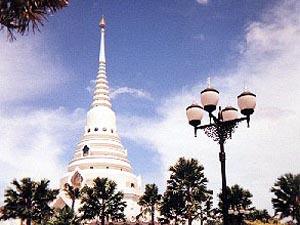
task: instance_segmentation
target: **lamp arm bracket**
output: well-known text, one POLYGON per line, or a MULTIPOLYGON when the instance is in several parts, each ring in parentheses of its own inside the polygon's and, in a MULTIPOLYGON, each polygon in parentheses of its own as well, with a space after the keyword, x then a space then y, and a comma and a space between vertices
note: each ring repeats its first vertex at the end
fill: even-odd
POLYGON ((221 121, 214 116, 211 118, 215 118, 213 119, 217 121, 214 121, 214 123, 203 125, 195 127, 196 130, 201 129, 205 129, 209 127, 216 126, 221 125, 219 124, 223 124, 225 125, 231 123, 237 123, 245 120, 249 121, 250 119, 250 117, 242 117, 234 120, 228 121, 225 122, 221 121))
POLYGON ((226 139, 231 139, 231 136, 235 129, 241 121, 242 121, 246 120, 249 128, 249 125, 250 117, 246 116, 248 117, 242 117, 234 120, 226 121, 223 122, 216 118, 213 120, 217 120, 213 123, 208 124, 195 127, 194 128, 194 136, 197 137, 197 132, 199 129, 204 130, 207 136, 213 138, 215 142, 216 141, 224 143, 226 139))

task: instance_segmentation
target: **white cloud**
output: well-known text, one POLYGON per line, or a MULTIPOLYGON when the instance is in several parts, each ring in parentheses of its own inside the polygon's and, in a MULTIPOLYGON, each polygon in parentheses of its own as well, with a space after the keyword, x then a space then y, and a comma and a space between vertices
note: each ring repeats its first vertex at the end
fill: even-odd
MULTIPOLYGON (((144 90, 140 89, 133 88, 127 87, 120 87, 116 88, 111 88, 110 98, 114 99, 122 95, 126 94, 137 98, 141 98, 145 99, 152 100, 152 97, 150 93, 144 90)), ((86 87, 86 90, 92 95, 96 84, 96 80, 90 80, 90 83, 88 87, 86 87)))
POLYGON ((55 110, 50 110, 23 108, 14 103, 24 102, 24 100, 35 100, 47 94, 51 94, 61 86, 68 78, 67 72, 62 66, 58 57, 54 55, 47 47, 47 37, 42 35, 36 35, 34 36, 25 36, 13 42, 9 42, 2 37, 0 39, 0 102, 3 106, 0 110, 0 141, 1 145, 0 152, 1 156, 0 163, 0 167, 2 174, 0 181, 0 202, 2 201, 4 188, 15 178, 19 178, 27 176, 37 179, 44 178, 50 179, 53 186, 57 185, 62 174, 65 170, 64 163, 61 158, 67 148, 66 143, 71 139, 81 122, 81 110, 76 110, 73 112, 68 112, 62 108, 55 110), (13 102, 15 107, 10 107, 13 102))
POLYGON ((148 99, 148 100, 152 100, 151 94, 141 89, 137 89, 128 87, 118 87, 120 88, 113 89, 110 95, 112 99, 113 99, 119 96, 119 95, 128 94, 134 97, 148 99))
POLYGON ((89 93, 91 95, 92 95, 96 84, 96 80, 90 80, 88 88, 87 86, 86 89, 89 93))
POLYGON ((67 148, 67 142, 78 128, 78 124, 81 124, 81 111, 68 112, 62 108, 55 110, 48 110, 23 108, 15 104, 13 108, 10 103, 15 103, 24 102, 24 100, 34 100, 52 93, 60 87, 68 78, 68 74, 61 64, 59 58, 52 53, 47 48, 46 36, 40 35, 34 36, 25 36, 13 42, 8 42, 4 37, 0 37, 0 102, 3 106, 0 111, 0 141, 1 145, 0 152, 1 156, 0 163, 0 167, 2 174, 0 181, 0 202, 2 201, 4 188, 15 178, 19 178, 27 176, 37 179, 45 178, 50 179, 53 186, 57 185, 61 176, 65 169, 64 163, 61 158, 67 148))
MULTIPOLYGON (((260 22, 254 22, 247 27, 245 34, 245 45, 241 54, 238 68, 234 68, 225 75, 221 74, 213 77, 212 82, 220 91, 223 106, 236 101, 236 96, 242 91, 244 80, 257 95, 257 108, 251 122, 251 128, 247 129, 245 124, 241 124, 239 129, 233 135, 233 139, 228 141, 225 146, 227 154, 227 171, 228 185, 239 184, 252 192, 255 207, 271 209, 271 194, 269 190, 278 176, 288 172, 299 173, 300 156, 299 152, 300 116, 300 66, 299 62, 300 54, 300 1, 286 1, 265 12, 260 22)), ((200 132, 198 138, 193 138, 193 129, 188 126, 185 116, 185 109, 206 85, 201 83, 190 88, 186 88, 176 94, 165 99, 157 110, 160 118, 155 121, 142 118, 127 124, 131 132, 128 136, 138 141, 145 142, 160 154, 163 164, 161 170, 167 176, 166 170, 181 156, 190 157, 196 157, 205 167, 206 174, 210 181, 210 186, 217 194, 221 188, 220 168, 218 157, 218 145, 200 132)))
POLYGON ((78 109, 73 112, 68 112, 62 108, 55 110, 30 110, 26 111, 18 108, 19 113, 12 114, 10 113, 0 112, 0 141, 1 145, 0 152, 0 168, 1 172, 0 187, 1 192, 0 203, 2 201, 4 188, 15 178, 30 177, 34 179, 39 179, 46 178, 51 180, 51 185, 57 187, 59 180, 65 171, 65 163, 62 159, 66 152, 72 152, 72 146, 67 145, 74 138, 74 134, 78 133, 79 129, 83 127, 83 122, 84 114, 82 110, 78 109))
POLYGON ((208 4, 208 0, 196 0, 196 2, 202 5, 207 5, 208 4))
MULTIPOLYGON (((77 109, 73 112, 69 112, 62 108, 54 110, 49 110, 26 108, 19 107, 17 103, 23 103, 27 100, 35 100, 46 95, 51 94, 67 81, 68 77, 67 72, 60 63, 60 59, 47 48, 46 37, 42 35, 28 36, 25 36, 13 42, 8 42, 1 36, 0 41, 0 103, 3 107, 0 110, 0 141, 1 145, 0 152, 0 168, 1 172, 0 185, 0 206, 3 201, 4 190, 14 178, 30 177, 34 179, 40 179, 45 178, 51 180, 51 186, 57 188, 60 179, 65 171, 65 166, 66 162, 63 159, 67 152, 72 152, 72 146, 68 145, 71 139, 73 143, 74 134, 79 132, 79 128, 83 128, 83 110, 77 109)), ((15 221, 1 221, 0 224, 15 224, 15 221)))
POLYGON ((12 42, 7 41, 3 36, 0 39, 0 102, 8 102, 20 100, 24 100, 43 95, 43 94, 53 92, 55 87, 59 86, 65 82, 68 76, 60 64, 60 60, 49 52, 46 45, 41 36, 37 35, 36 36, 24 37, 21 38, 16 41, 12 42))

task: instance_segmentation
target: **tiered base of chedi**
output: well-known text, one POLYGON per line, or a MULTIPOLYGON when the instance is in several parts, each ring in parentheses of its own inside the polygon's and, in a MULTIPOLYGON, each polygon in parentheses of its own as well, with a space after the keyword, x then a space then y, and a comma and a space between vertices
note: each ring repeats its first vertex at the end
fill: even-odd
MULTIPOLYGON (((61 191, 57 199, 54 204, 54 207, 62 208, 67 205, 71 207, 72 203, 72 199, 63 191, 66 184, 81 188, 86 185, 91 186, 95 178, 107 178, 113 181, 117 184, 117 190, 122 192, 127 205, 125 209, 125 214, 128 221, 134 221, 136 216, 140 213, 140 207, 137 203, 141 194, 141 177, 134 174, 127 156, 127 151, 122 144, 117 130, 115 113, 112 109, 112 106, 109 95, 109 88, 106 73, 105 40, 105 30, 106 26, 103 16, 100 22, 101 39, 99 59, 99 66, 92 103, 87 115, 86 123, 83 134, 75 150, 74 156, 67 168, 67 172, 60 181, 60 185, 61 191)), ((74 207, 76 212, 80 206, 80 200, 76 200, 74 207)))

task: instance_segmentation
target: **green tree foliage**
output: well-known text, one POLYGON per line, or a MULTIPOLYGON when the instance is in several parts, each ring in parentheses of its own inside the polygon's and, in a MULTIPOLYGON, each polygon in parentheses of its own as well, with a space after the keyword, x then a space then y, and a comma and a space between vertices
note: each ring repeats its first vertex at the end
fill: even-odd
POLYGON ((0 0, 0 30, 7 29, 9 36, 11 40, 15 39, 14 32, 20 33, 22 35, 30 31, 30 29, 34 32, 35 30, 39 30, 39 26, 43 25, 48 16, 52 14, 58 10, 68 5, 68 0, 0 0))
POLYGON ((176 225, 184 222, 184 219, 182 215, 186 214, 185 213, 185 206, 184 197, 182 192, 178 192, 171 190, 168 188, 165 192, 162 198, 162 201, 160 207, 160 213, 162 217, 160 218, 161 222, 165 224, 169 224, 173 222, 176 225))
POLYGON ((215 218, 215 211, 213 207, 213 199, 212 195, 208 195, 206 200, 202 203, 201 208, 202 208, 200 216, 201 224, 202 225, 205 220, 206 222, 206 224, 211 224, 216 221, 217 218, 215 218))
POLYGON ((182 199, 180 200, 184 202, 184 208, 182 209, 182 213, 181 217, 188 220, 188 224, 191 225, 193 220, 200 219, 203 214, 203 203, 205 203, 212 192, 207 189, 207 184, 208 180, 204 175, 204 167, 198 163, 198 161, 194 159, 186 159, 181 157, 176 164, 169 169, 171 173, 170 178, 168 181, 167 189, 171 190, 177 193, 182 199))
POLYGON ((66 183, 64 187, 64 190, 69 197, 71 198, 72 202, 72 204, 71 209, 74 210, 75 200, 80 198, 80 189, 77 187, 75 187, 67 183, 66 183))
POLYGON ((223 219, 222 210, 221 210, 218 208, 214 208, 211 210, 210 217, 209 216, 206 222, 206 225, 222 225, 223 223, 223 219))
POLYGON ((93 186, 91 187, 87 186, 87 185, 82 188, 81 193, 81 200, 82 206, 78 211, 82 213, 81 219, 84 220, 100 219, 102 225, 104 225, 106 220, 110 220, 114 221, 119 220, 125 220, 124 210, 127 204, 123 200, 123 196, 124 196, 122 192, 117 192, 116 189, 117 186, 115 182, 112 181, 107 178, 99 178, 99 177, 93 180, 93 186))
POLYGON ((275 210, 275 214, 280 216, 280 218, 291 217, 295 222, 296 220, 296 224, 300 224, 300 174, 294 175, 290 173, 288 173, 278 178, 274 185, 271 189, 271 192, 273 192, 276 198, 272 198, 272 203, 275 210))
MULTIPOLYGON (((236 184, 231 187, 227 187, 227 200, 229 208, 233 210, 238 211, 242 209, 246 209, 248 210, 252 209, 251 206, 252 202, 251 199, 253 195, 247 190, 243 189, 243 188, 236 184)), ((239 213, 236 215, 232 214, 230 215, 229 213, 229 224, 243 224, 245 214, 239 213)), ((223 206, 223 200, 222 193, 220 193, 219 196, 219 206, 221 210, 223 206)))
MULTIPOLYGON (((162 223, 170 224, 171 223, 178 225, 176 224, 183 224, 185 221, 186 210, 187 210, 186 204, 183 192, 179 191, 180 192, 169 190, 171 189, 167 189, 163 196, 162 201, 160 207, 160 212, 162 217, 160 219, 162 223)), ((213 217, 215 216, 215 212, 213 206, 212 196, 208 191, 206 199, 199 204, 198 205, 198 210, 199 214, 200 224, 204 224, 206 220, 206 224, 212 224, 217 219, 213 217)))
POLYGON ((158 192, 158 187, 154 184, 148 184, 145 186, 145 190, 144 193, 140 198, 138 204, 144 207, 144 211, 146 212, 150 212, 151 216, 151 224, 154 225, 155 215, 156 206, 158 205, 161 199, 161 195, 158 192))
POLYGON ((253 221, 260 221, 264 223, 268 223, 271 218, 271 217, 266 209, 261 210, 255 209, 253 210, 252 210, 250 214, 247 217, 248 220, 253 221))
POLYGON ((57 210, 54 215, 47 223, 47 225, 81 225, 79 217, 77 217, 72 209, 68 207, 63 207, 65 208, 59 209, 57 210))
POLYGON ((19 181, 15 180, 12 182, 13 188, 8 188, 5 192, 5 197, 4 204, 2 212, 3 214, 1 218, 2 220, 15 219, 21 219, 22 221, 26 221, 26 225, 31 225, 32 221, 38 224, 42 224, 43 221, 48 219, 53 214, 53 210, 50 208, 49 203, 53 201, 56 197, 59 191, 55 189, 53 190, 48 188, 49 182, 48 180, 42 180, 38 182, 33 181, 29 178, 24 178, 19 181))

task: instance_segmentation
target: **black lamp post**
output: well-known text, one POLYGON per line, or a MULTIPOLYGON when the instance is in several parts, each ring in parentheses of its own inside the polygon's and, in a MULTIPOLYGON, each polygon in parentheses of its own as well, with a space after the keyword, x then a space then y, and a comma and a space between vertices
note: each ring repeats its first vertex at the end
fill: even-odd
POLYGON ((210 87, 210 82, 208 88, 207 88, 201 92, 201 100, 203 107, 194 103, 186 108, 186 114, 190 125, 194 126, 194 133, 196 138, 198 129, 204 130, 207 136, 211 138, 215 141, 219 143, 220 149, 219 155, 219 159, 221 163, 222 187, 222 193, 223 207, 222 211, 223 215, 223 224, 228 225, 228 213, 227 190, 226 180, 225 161, 226 157, 225 156, 224 144, 226 140, 232 138, 232 134, 237 127, 240 122, 246 120, 249 128, 250 115, 253 114, 256 103, 256 95, 248 91, 245 91, 238 96, 237 99, 238 105, 244 117, 238 118, 238 110, 233 107, 228 106, 223 109, 219 106, 219 111, 217 117, 213 113, 216 109, 219 99, 219 93, 215 88, 210 87), (209 124, 200 126, 203 117, 204 111, 208 112, 210 120, 209 124))

